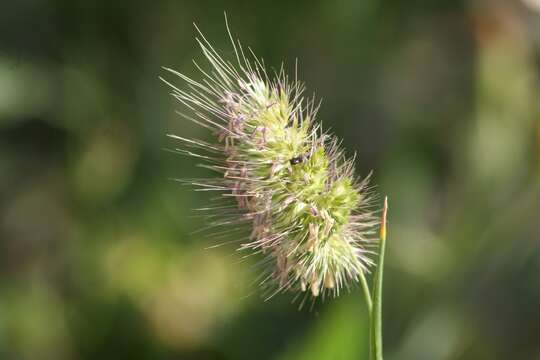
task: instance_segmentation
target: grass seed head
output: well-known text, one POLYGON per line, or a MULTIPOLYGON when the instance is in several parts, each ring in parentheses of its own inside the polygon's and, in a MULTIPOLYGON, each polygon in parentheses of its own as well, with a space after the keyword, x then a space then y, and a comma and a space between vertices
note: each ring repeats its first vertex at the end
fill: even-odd
POLYGON ((221 174, 217 178, 199 180, 194 182, 201 190, 220 191, 228 199, 233 198, 234 206, 213 209, 224 219, 213 224, 236 226, 247 222, 251 228, 250 235, 240 244, 240 249, 264 254, 269 265, 261 281, 261 285, 275 284, 270 295, 287 290, 305 292, 317 297, 328 292, 334 295, 358 281, 361 273, 366 271, 372 262, 369 256, 374 245, 372 232, 376 224, 367 177, 360 182, 354 175, 353 160, 347 160, 334 137, 321 131, 320 126, 315 120, 318 107, 314 100, 303 97, 304 87, 296 78, 290 80, 283 69, 270 76, 260 60, 253 56, 247 56, 239 42, 231 41, 236 57, 234 61, 224 60, 199 31, 199 45, 209 64, 209 70, 195 64, 201 73, 201 80, 194 80, 172 69, 165 69, 186 82, 181 88, 162 78, 172 89, 171 94, 191 112, 184 117, 212 131, 217 141, 213 143, 173 136, 185 145, 180 152, 200 158, 207 162, 207 166, 221 174), (203 150, 202 154, 196 152, 191 148, 203 150))

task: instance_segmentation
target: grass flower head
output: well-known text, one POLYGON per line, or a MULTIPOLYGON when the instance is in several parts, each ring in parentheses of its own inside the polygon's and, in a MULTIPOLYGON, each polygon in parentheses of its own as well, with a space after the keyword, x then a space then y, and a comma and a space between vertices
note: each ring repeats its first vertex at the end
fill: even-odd
POLYGON ((247 223, 250 229, 249 234, 241 243, 240 249, 264 254, 269 265, 262 276, 261 285, 274 284, 270 295, 287 290, 306 292, 314 297, 330 293, 337 296, 341 289, 359 281, 372 263, 370 248, 374 245, 373 230, 378 222, 375 218, 367 178, 360 180, 355 177, 353 160, 347 159, 335 138, 322 130, 316 119, 318 103, 304 96, 304 85, 295 78, 290 80, 283 69, 269 73, 262 62, 250 52, 248 56, 240 43, 231 39, 236 59, 231 61, 224 59, 210 44, 200 32, 199 45, 209 64, 208 70, 195 63, 201 74, 199 81, 171 69, 166 70, 182 79, 185 85, 179 87, 163 79, 172 89, 171 94, 190 111, 184 117, 211 131, 217 140, 213 143, 170 135, 185 145, 178 151, 204 159, 207 167, 221 174, 215 178, 198 180, 194 183, 202 189, 223 192, 222 197, 232 201, 234 205, 215 208, 221 219, 214 224, 234 226, 247 223))

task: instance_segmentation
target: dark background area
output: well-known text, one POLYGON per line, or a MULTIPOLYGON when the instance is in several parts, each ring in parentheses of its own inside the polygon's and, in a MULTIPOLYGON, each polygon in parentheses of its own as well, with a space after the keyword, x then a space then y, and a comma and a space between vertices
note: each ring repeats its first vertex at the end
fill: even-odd
POLYGON ((213 239, 196 232, 205 222, 191 209, 207 205, 207 197, 168 179, 213 175, 195 165, 198 161, 163 151, 176 145, 165 134, 211 139, 211 135, 174 114, 179 106, 158 79, 163 65, 196 75, 191 59, 201 59, 193 21, 225 56, 233 58, 222 11, 227 11, 233 34, 271 66, 279 68, 282 60, 291 75, 298 57, 300 78, 324 101, 318 118, 341 139, 349 154, 357 153, 357 173, 363 177, 373 168, 378 191, 390 197, 388 253, 386 261, 384 309, 385 358, 389 360, 482 359, 540 359, 540 108, 538 101, 540 53, 540 0, 432 1, 339 0, 335 1, 105 1, 25 0, 0 3, 0 359, 367 359, 367 318, 359 289, 301 312, 286 294, 264 303, 254 282, 258 273, 250 259, 242 261, 232 245, 206 251, 213 239))

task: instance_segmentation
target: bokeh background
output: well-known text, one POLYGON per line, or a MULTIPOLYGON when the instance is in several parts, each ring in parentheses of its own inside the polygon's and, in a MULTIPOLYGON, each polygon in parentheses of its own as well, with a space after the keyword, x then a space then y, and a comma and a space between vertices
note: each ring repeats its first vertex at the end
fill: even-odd
POLYGON ((390 222, 384 296, 384 331, 387 360, 486 359, 540 359, 540 0, 453 1, 345 0, 261 1, 141 1, 4 0, 0 5, 0 359, 367 359, 367 320, 360 290, 315 306, 312 311, 299 311, 286 294, 264 303, 254 282, 258 273, 251 258, 242 262, 233 245, 207 250, 214 240, 195 231, 205 224, 192 209, 206 205, 207 197, 169 179, 212 175, 195 165, 198 161, 163 151, 176 145, 164 136, 168 133, 210 139, 210 135, 174 114, 179 108, 158 78, 164 65, 195 75, 191 59, 201 59, 192 22, 196 22, 217 48, 232 57, 222 11, 227 11, 233 33, 275 68, 283 61, 291 74, 298 57, 301 79, 324 100, 319 119, 340 138, 350 154, 357 152, 357 173, 364 176, 373 168, 378 191, 390 197, 390 222))

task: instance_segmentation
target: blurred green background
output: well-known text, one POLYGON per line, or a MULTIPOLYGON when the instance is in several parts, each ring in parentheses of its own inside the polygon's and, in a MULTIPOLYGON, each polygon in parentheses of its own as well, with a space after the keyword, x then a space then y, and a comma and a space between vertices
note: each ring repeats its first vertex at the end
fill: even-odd
POLYGON ((225 30, 223 12, 227 10, 233 33, 273 67, 284 61, 290 74, 298 57, 301 80, 324 101, 318 118, 342 140, 349 154, 358 153, 356 164, 360 177, 373 169, 378 191, 390 197, 390 220, 384 303, 385 359, 540 359, 540 77, 540 0, 460 1, 423 0, 249 1, 141 1, 3 0, 0 7, 0 359, 367 359, 366 312, 359 289, 301 312, 286 294, 264 303, 254 282, 258 273, 253 260, 242 261, 232 245, 205 251, 215 240, 195 232, 205 222, 191 209, 207 205, 208 197, 168 179, 212 176, 192 159, 162 151, 177 145, 166 138, 165 133, 210 139, 210 135, 173 113, 179 106, 158 79, 164 65, 195 75, 191 58, 201 59, 194 37, 193 20, 226 56, 233 55, 225 30))

